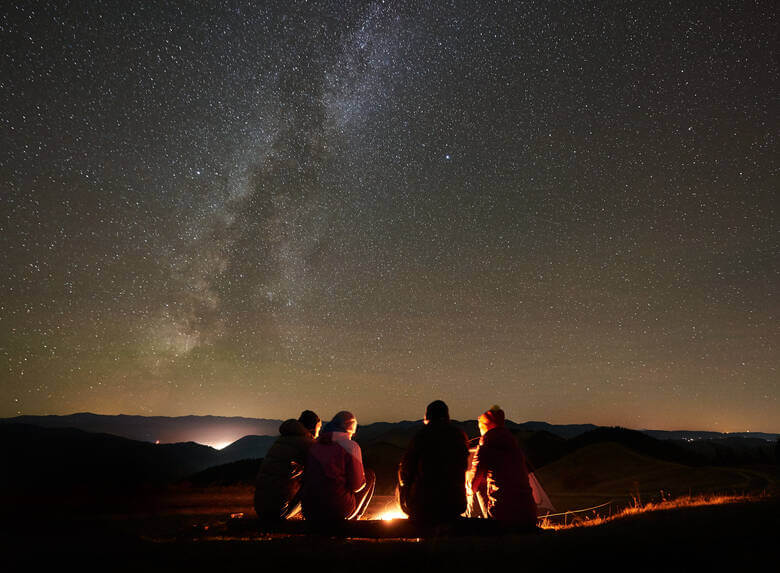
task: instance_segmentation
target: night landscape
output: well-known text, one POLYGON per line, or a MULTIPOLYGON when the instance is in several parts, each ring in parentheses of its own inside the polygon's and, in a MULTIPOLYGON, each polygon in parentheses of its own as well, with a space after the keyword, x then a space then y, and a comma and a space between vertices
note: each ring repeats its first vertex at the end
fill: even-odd
POLYGON ((339 1, 46 1, 5 3, 2 8, 0 287, 0 423, 3 556, 9 571, 43 568, 47 563, 97 570, 343 569, 460 571, 469 569, 746 570, 776 568, 780 469, 777 188, 777 8, 773 2, 339 1), (538 517, 533 531, 472 514, 434 525, 406 518, 399 467, 430 423, 427 407, 438 398, 448 403, 449 426, 471 447, 468 465, 487 443, 493 417, 522 454, 538 517), (363 466, 376 474, 374 494, 362 519, 325 526, 299 515, 272 525, 257 518, 253 502, 258 471, 280 439, 282 422, 310 409, 321 416, 327 445, 339 411, 350 411, 363 466))

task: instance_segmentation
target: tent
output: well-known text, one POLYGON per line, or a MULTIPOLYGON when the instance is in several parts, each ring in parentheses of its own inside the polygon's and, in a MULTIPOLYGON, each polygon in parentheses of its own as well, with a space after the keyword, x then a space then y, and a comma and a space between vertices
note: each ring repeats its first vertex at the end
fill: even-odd
POLYGON ((545 491, 533 472, 529 472, 529 481, 532 489, 534 500, 537 506, 537 515, 544 515, 557 512, 545 491))

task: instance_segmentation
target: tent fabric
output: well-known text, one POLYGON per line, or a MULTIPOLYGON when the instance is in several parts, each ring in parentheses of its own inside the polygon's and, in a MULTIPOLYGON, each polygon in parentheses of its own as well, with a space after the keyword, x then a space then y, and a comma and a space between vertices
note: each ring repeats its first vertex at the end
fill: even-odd
POLYGON ((542 515, 557 512, 539 481, 533 472, 529 472, 529 482, 533 491, 534 500, 537 506, 537 514, 542 515))

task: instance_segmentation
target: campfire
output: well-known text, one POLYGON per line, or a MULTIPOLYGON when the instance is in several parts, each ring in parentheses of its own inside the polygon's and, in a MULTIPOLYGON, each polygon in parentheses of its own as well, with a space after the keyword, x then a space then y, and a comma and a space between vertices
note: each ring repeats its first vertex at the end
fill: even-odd
POLYGON ((383 509, 372 517, 373 520, 391 521, 397 519, 408 519, 408 516, 402 511, 398 502, 394 500, 395 501, 388 502, 383 509))

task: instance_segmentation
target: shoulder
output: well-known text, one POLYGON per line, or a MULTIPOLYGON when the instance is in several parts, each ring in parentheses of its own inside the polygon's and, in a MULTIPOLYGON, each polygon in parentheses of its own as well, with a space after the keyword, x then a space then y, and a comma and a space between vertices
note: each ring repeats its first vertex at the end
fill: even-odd
POLYGON ((293 419, 289 419, 282 423, 279 429, 280 435, 285 436, 306 436, 310 435, 310 434, 303 425, 297 420, 293 419))
POLYGON ((465 431, 459 427, 451 424, 449 427, 450 428, 450 432, 453 437, 463 441, 464 443, 468 443, 468 437, 465 431))
POLYGON ((510 430, 504 427, 500 427, 498 428, 493 428, 484 435, 483 441, 485 445, 492 445, 501 447, 505 449, 513 449, 517 447, 517 440, 510 430))
POLYGON ((333 443, 336 444, 342 448, 342 450, 354 457, 359 458, 362 456, 359 444, 350 438, 344 433, 333 433, 333 443))
POLYGON ((423 426, 413 434, 409 442, 408 447, 410 449, 417 447, 426 440, 429 432, 429 426, 423 426))
POLYGON ((361 449, 358 443, 352 440, 344 440, 343 444, 346 450, 351 454, 355 456, 361 456, 361 449))

